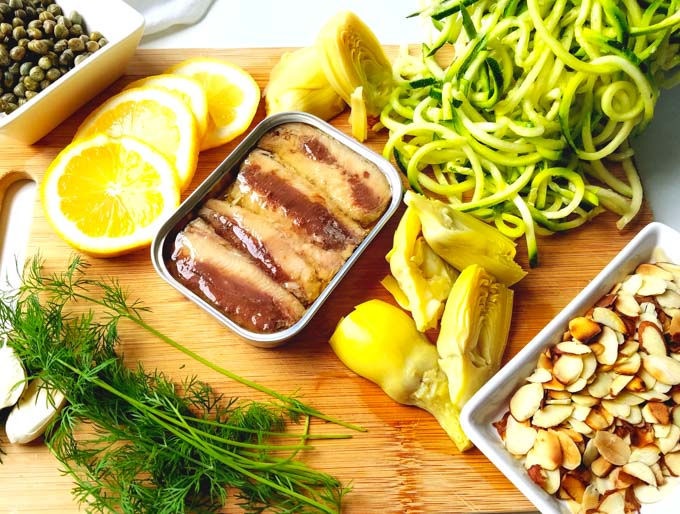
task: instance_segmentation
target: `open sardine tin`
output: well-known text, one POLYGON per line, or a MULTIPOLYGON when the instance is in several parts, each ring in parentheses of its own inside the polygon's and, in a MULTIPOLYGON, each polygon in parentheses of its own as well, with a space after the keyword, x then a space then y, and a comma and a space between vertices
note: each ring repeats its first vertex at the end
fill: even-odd
POLYGON ((196 189, 179 207, 175 213, 165 222, 152 242, 151 253, 153 265, 162 278, 196 304, 211 314, 218 320, 253 345, 261 347, 276 347, 298 334, 310 321, 353 265, 399 207, 403 192, 401 177, 394 167, 383 157, 324 121, 310 114, 299 112, 290 112, 271 115, 256 126, 226 158, 196 189), (386 178, 391 194, 387 207, 342 265, 295 323, 282 330, 264 333, 250 330, 238 324, 218 308, 204 299, 175 277, 169 268, 177 235, 193 220, 198 217, 198 212, 206 201, 224 194, 235 179, 244 160, 257 146, 263 136, 278 127, 289 123, 302 123, 317 129, 373 164, 386 178))

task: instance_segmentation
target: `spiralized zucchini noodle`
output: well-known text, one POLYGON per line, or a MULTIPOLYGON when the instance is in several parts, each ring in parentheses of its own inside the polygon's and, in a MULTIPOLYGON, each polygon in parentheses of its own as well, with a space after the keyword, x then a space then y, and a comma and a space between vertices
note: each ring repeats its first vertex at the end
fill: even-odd
POLYGON ((617 228, 622 229, 640 211, 643 193, 629 140, 650 124, 660 89, 680 82, 680 0, 643 2, 604 0, 443 0, 428 3, 417 15, 432 19, 433 39, 414 52, 404 45, 393 63, 395 87, 375 129, 388 128, 389 137, 383 151, 386 158, 393 157, 415 191, 445 198, 455 207, 494 224, 510 238, 526 237, 530 265, 538 265, 537 237, 578 227, 606 210, 618 214, 617 228), (446 59, 442 48, 453 47, 453 58, 446 59))

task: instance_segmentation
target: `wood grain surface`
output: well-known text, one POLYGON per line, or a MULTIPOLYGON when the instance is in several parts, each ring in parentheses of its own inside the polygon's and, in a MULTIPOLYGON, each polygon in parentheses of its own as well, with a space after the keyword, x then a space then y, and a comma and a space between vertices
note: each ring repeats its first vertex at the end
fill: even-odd
MULTIPOLYGON (((377 386, 353 374, 339 362, 326 342, 339 319, 360 302, 373 298, 391 299, 378 282, 389 272, 384 256, 389 249, 401 209, 375 240, 307 328, 297 338, 276 349, 260 349, 247 344, 164 282, 154 271, 147 249, 115 259, 89 259, 92 274, 117 277, 132 295, 153 309, 146 320, 193 350, 236 373, 284 393, 299 392, 306 401, 329 415, 365 426, 367 433, 355 433, 351 439, 317 442, 316 449, 303 456, 308 463, 333 474, 354 487, 346 499, 344 512, 444 512, 448 513, 529 510, 531 505, 477 449, 461 454, 432 417, 424 411, 394 403, 377 386)), ((616 230, 616 216, 604 214, 583 228, 539 240, 540 266, 514 287, 516 301, 506 361, 519 351, 560 309, 564 307, 653 216, 646 206, 636 220, 622 231, 616 230)), ((39 182, 42 174, 56 154, 69 142, 82 119, 96 106, 135 78, 160 72, 187 57, 201 54, 222 57, 245 67, 264 87, 269 71, 284 49, 258 49, 250 50, 139 50, 124 76, 37 144, 27 147, 0 138, 0 191, 14 180, 28 176, 39 182)), ((0 466, 0 513, 73 513, 79 511, 70 494, 71 484, 40 440, 25 446, 10 445, 0 430, 0 445, 6 453, 0 466)), ((149 369, 158 368, 178 379, 195 374, 228 395, 257 399, 262 397, 210 371, 152 337, 128 326, 122 327, 122 349, 128 362, 142 361, 149 369)), ((48 270, 61 270, 74 252, 46 224, 38 199, 34 208, 28 255, 40 250, 48 270)), ((198 169, 187 196, 224 158, 239 141, 200 154, 198 169)), ((384 133, 371 136, 366 145, 380 152, 386 137, 384 133)), ((347 111, 332 122, 347 132, 347 111)), ((528 268, 524 244, 519 242, 519 263, 528 268)), ((313 431, 344 431, 315 422, 313 431)), ((265 117, 261 104, 255 122, 265 117)))

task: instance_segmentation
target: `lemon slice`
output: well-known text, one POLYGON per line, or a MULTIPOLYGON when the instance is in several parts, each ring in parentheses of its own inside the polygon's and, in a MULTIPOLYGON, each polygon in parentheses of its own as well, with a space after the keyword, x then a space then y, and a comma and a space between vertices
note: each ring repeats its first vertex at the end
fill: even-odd
POLYGON ((154 86, 144 86, 125 90, 107 100, 86 118, 77 131, 74 140, 90 137, 100 132, 114 137, 134 137, 143 141, 165 156, 175 168, 179 177, 180 189, 184 190, 190 183, 196 169, 198 154, 198 134, 196 121, 191 110, 178 93, 154 86))
POLYGON ((201 141, 207 131, 209 117, 207 99, 206 95, 199 82, 189 77, 176 74, 160 74, 146 77, 135 81, 127 85, 125 89, 146 86, 153 86, 167 89, 179 94, 192 111, 197 122, 198 136, 201 141))
POLYGON ((208 130, 201 144, 201 150, 217 147, 232 140, 247 130, 256 114, 260 99, 260 88, 250 74, 238 66, 222 60, 213 58, 198 57, 189 59, 169 68, 165 73, 187 75, 200 82, 207 96, 210 116, 208 130))
POLYGON ((46 172, 40 188, 40 197, 47 221, 65 241, 82 252, 99 257, 109 257, 126 253, 150 244, 161 224, 179 205, 180 193, 177 175, 171 163, 160 153, 137 139, 126 137, 115 138, 102 134, 90 138, 80 139, 67 146, 53 161, 46 172))

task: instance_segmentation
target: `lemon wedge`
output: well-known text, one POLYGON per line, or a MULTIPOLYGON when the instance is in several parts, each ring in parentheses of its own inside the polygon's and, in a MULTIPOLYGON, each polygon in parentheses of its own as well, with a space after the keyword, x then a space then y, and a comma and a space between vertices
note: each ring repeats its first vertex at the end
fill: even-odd
POLYGON ((256 114, 260 100, 260 88, 250 74, 243 69, 231 63, 215 58, 197 57, 185 60, 170 68, 164 73, 186 75, 198 81, 202 86, 207 96, 210 119, 208 125, 208 130, 201 144, 201 150, 217 147, 230 141, 242 134, 247 130, 256 114))
POLYGON ((152 147, 134 138, 125 137, 115 138, 102 134, 89 138, 79 139, 63 149, 46 171, 40 189, 40 198, 46 218, 58 234, 73 247, 87 254, 99 257, 110 257, 127 253, 150 244, 161 224, 179 206, 180 192, 176 171, 166 158, 152 147))
POLYGON ((194 115, 179 93, 163 88, 152 86, 144 86, 125 90, 107 100, 89 115, 77 130, 74 141, 102 133, 114 137, 134 137, 146 143, 165 156, 175 168, 179 179, 180 189, 184 190, 190 183, 195 173, 198 156, 198 130, 194 115))
POLYGON ((179 94, 192 111, 196 120, 199 140, 202 140, 207 130, 209 117, 207 99, 206 94, 199 82, 189 77, 176 74, 162 74, 158 75, 154 75, 139 79, 127 85, 125 89, 147 86, 154 86, 169 90, 179 94))

